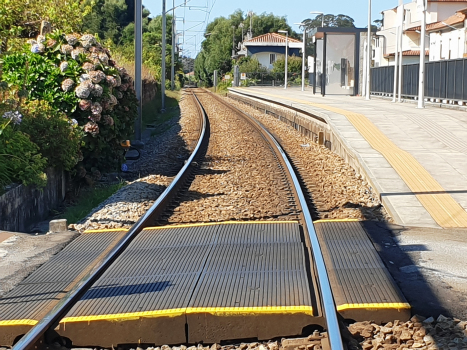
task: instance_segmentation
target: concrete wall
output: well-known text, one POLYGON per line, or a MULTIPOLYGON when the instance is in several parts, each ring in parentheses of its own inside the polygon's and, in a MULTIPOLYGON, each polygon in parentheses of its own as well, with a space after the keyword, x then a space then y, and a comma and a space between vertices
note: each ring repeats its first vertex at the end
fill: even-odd
POLYGON ((36 222, 46 219, 49 215, 50 210, 58 208, 65 198, 66 184, 65 172, 52 169, 48 169, 46 173, 48 178, 47 186, 42 190, 38 190, 31 186, 26 186, 20 185, 13 188, 4 194, 0 196, 0 230, 19 232, 29 232, 36 222))

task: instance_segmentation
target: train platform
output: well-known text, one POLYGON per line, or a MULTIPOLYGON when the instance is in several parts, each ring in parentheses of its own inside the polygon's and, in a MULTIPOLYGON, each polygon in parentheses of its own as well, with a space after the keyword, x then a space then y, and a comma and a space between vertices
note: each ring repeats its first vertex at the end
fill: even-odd
POLYGON ((461 111, 431 107, 417 109, 414 104, 392 102, 376 98, 368 101, 361 97, 329 95, 323 97, 318 94, 314 95, 309 89, 303 92, 298 88, 249 87, 228 89, 233 93, 237 92, 249 98, 259 98, 263 101, 278 102, 312 114, 324 121, 333 138, 338 140, 356 161, 357 166, 379 195, 384 205, 397 224, 407 226, 442 228, 467 228, 467 118, 465 112, 461 111))
MULTIPOLYGON (((252 339, 264 340, 287 336, 298 336, 316 326, 326 326, 321 309, 318 283, 314 272, 309 237, 298 222, 265 221, 261 222, 227 222, 146 228, 136 237, 125 251, 62 320, 56 330, 59 334, 72 340, 75 346, 100 346, 107 347, 118 344, 143 343, 153 344, 218 343, 225 340, 252 339)), ((356 221, 316 222, 316 231, 324 256, 337 309, 346 319, 386 322, 396 319, 407 321, 410 317, 410 307, 387 271, 360 223, 356 221)), ((8 345, 35 324, 51 308, 79 277, 123 235, 125 231, 87 231, 0 300, 0 345, 8 345)))

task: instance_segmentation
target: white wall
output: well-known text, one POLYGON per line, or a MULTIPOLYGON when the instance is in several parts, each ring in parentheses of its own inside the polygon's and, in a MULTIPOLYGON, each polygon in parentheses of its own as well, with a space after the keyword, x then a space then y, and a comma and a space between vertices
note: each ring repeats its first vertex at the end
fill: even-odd
POLYGON ((459 10, 467 7, 467 0, 462 2, 428 2, 428 15, 427 17, 431 16, 431 22, 427 21, 427 23, 431 23, 445 20, 453 15, 459 10))
POLYGON ((435 61, 443 59, 455 59, 462 58, 465 51, 465 47, 466 35, 465 30, 463 27, 462 29, 445 32, 437 33, 430 33, 430 61, 435 61))
MULTIPOLYGON (((257 53, 251 56, 254 57, 255 57, 263 67, 265 67, 269 70, 270 70, 274 67, 272 66, 274 65, 270 64, 270 54, 274 52, 260 52, 262 53, 257 53)), ((284 54, 275 53, 276 55, 276 60, 282 57, 284 57, 284 54)))
MULTIPOLYGON (((376 34, 385 37, 380 39, 380 47, 375 50, 375 66, 383 66, 392 65, 395 63, 385 58, 384 55, 395 53, 396 49, 396 27, 397 13, 391 9, 383 11, 383 26, 381 31, 376 34)), ((467 7, 467 0, 462 2, 429 2, 427 10, 427 24, 444 20, 454 15, 459 10, 467 7)), ((442 49, 443 51, 442 57, 449 57, 449 50, 452 58, 459 58, 463 57, 466 36, 464 31, 460 34, 455 31, 456 33, 443 35, 442 49), (448 43, 451 38, 451 44, 448 43)), ((415 1, 404 5, 406 12, 404 27, 406 29, 421 25, 421 19, 415 1)), ((420 40, 420 34, 412 31, 408 31, 404 33, 402 43, 402 50, 419 50, 420 40)), ((436 60, 440 59, 440 51, 441 49, 440 38, 437 39, 436 34, 430 34, 430 40, 426 40, 426 49, 430 49, 430 60, 436 60)), ((404 61, 408 56, 404 57, 404 61)))

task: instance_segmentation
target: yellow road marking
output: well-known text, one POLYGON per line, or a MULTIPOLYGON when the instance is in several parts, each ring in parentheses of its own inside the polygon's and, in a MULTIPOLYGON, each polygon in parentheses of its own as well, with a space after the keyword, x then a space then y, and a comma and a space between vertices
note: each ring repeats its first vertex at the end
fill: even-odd
POLYGON ((163 229, 182 228, 190 227, 213 226, 217 225, 240 224, 283 224, 298 223, 298 221, 227 221, 223 222, 217 222, 201 223, 187 224, 167 226, 152 227, 148 227, 142 230, 159 230, 163 229))
POLYGON ((112 232, 126 232, 129 230, 127 229, 120 228, 116 228, 114 229, 110 229, 92 230, 88 230, 84 231, 85 234, 90 233, 95 233, 112 232))
POLYGON ((61 324, 81 322, 104 321, 122 321, 135 320, 141 318, 172 317, 181 316, 185 314, 206 313, 212 314, 218 316, 223 316, 257 314, 288 314, 301 313, 313 315, 313 310, 311 306, 281 306, 275 307, 270 306, 266 307, 215 307, 183 308, 140 312, 113 314, 67 317, 60 321, 61 324))
POLYGON ((356 219, 320 219, 322 220, 317 220, 313 222, 314 224, 318 223, 335 222, 358 222, 362 220, 356 219))
POLYGON ((316 103, 312 103, 308 101, 255 91, 255 93, 273 97, 286 99, 334 112, 345 116, 354 126, 373 148, 382 154, 401 177, 435 221, 442 227, 446 228, 459 227, 467 227, 467 211, 450 195, 446 191, 415 158, 409 153, 399 148, 364 115, 348 111, 343 109, 316 103))
POLYGON ((338 305, 337 307, 337 311, 341 311, 351 309, 411 309, 411 308, 410 304, 406 303, 360 303, 358 304, 348 304, 338 305))
POLYGON ((264 307, 201 307, 193 308, 189 307, 186 312, 187 314, 202 313, 207 313, 219 316, 242 315, 253 314, 289 314, 302 313, 306 314, 313 315, 313 308, 310 306, 266 306, 264 307))
POLYGON ((186 308, 179 308, 175 309, 159 310, 139 312, 125 313, 114 314, 94 315, 87 316, 67 317, 61 320, 60 323, 64 324, 69 323, 82 322, 101 321, 105 320, 110 321, 116 321, 135 320, 141 318, 169 317, 181 316, 185 314, 186 308))
POLYGON ((37 324, 38 322, 37 320, 27 319, 21 319, 19 320, 6 320, 0 321, 0 326, 33 326, 37 324))

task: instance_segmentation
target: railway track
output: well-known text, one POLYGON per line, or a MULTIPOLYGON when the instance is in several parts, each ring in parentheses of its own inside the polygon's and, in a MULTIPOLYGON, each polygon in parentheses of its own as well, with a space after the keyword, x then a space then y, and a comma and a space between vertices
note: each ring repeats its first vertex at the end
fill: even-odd
MULTIPOLYGON (((289 159, 276 140, 258 121, 206 91, 194 89, 191 95, 202 119, 198 141, 192 146, 193 152, 182 169, 150 209, 127 231, 115 229, 101 231, 102 236, 114 235, 113 243, 94 257, 84 269, 75 271, 66 287, 55 294, 48 292, 46 300, 15 299, 15 294, 0 301, 0 315, 9 314, 10 320, 0 320, 0 325, 16 324, 22 330, 31 329, 15 343, 13 349, 30 349, 40 340, 71 339, 73 344, 108 347, 124 343, 171 344, 228 341, 254 338, 263 340, 284 336, 298 336, 312 325, 323 325, 328 331, 326 339, 332 350, 343 348, 332 292, 319 242, 300 182, 289 159), (22 316, 16 300, 25 300, 25 308, 42 307, 33 317, 22 316), (128 286, 124 280, 136 280, 128 286), (210 191, 200 191, 208 186, 210 191), (120 321, 120 326, 112 329, 120 321)), ((51 261, 51 266, 44 265, 35 273, 47 275, 47 269, 60 268, 51 261)), ((0 326, 0 344, 6 341, 0 326)), ((21 334, 9 330, 10 338, 21 334)), ((35 278, 33 273, 24 283, 35 278)), ((81 246, 87 238, 83 235, 81 246)))

